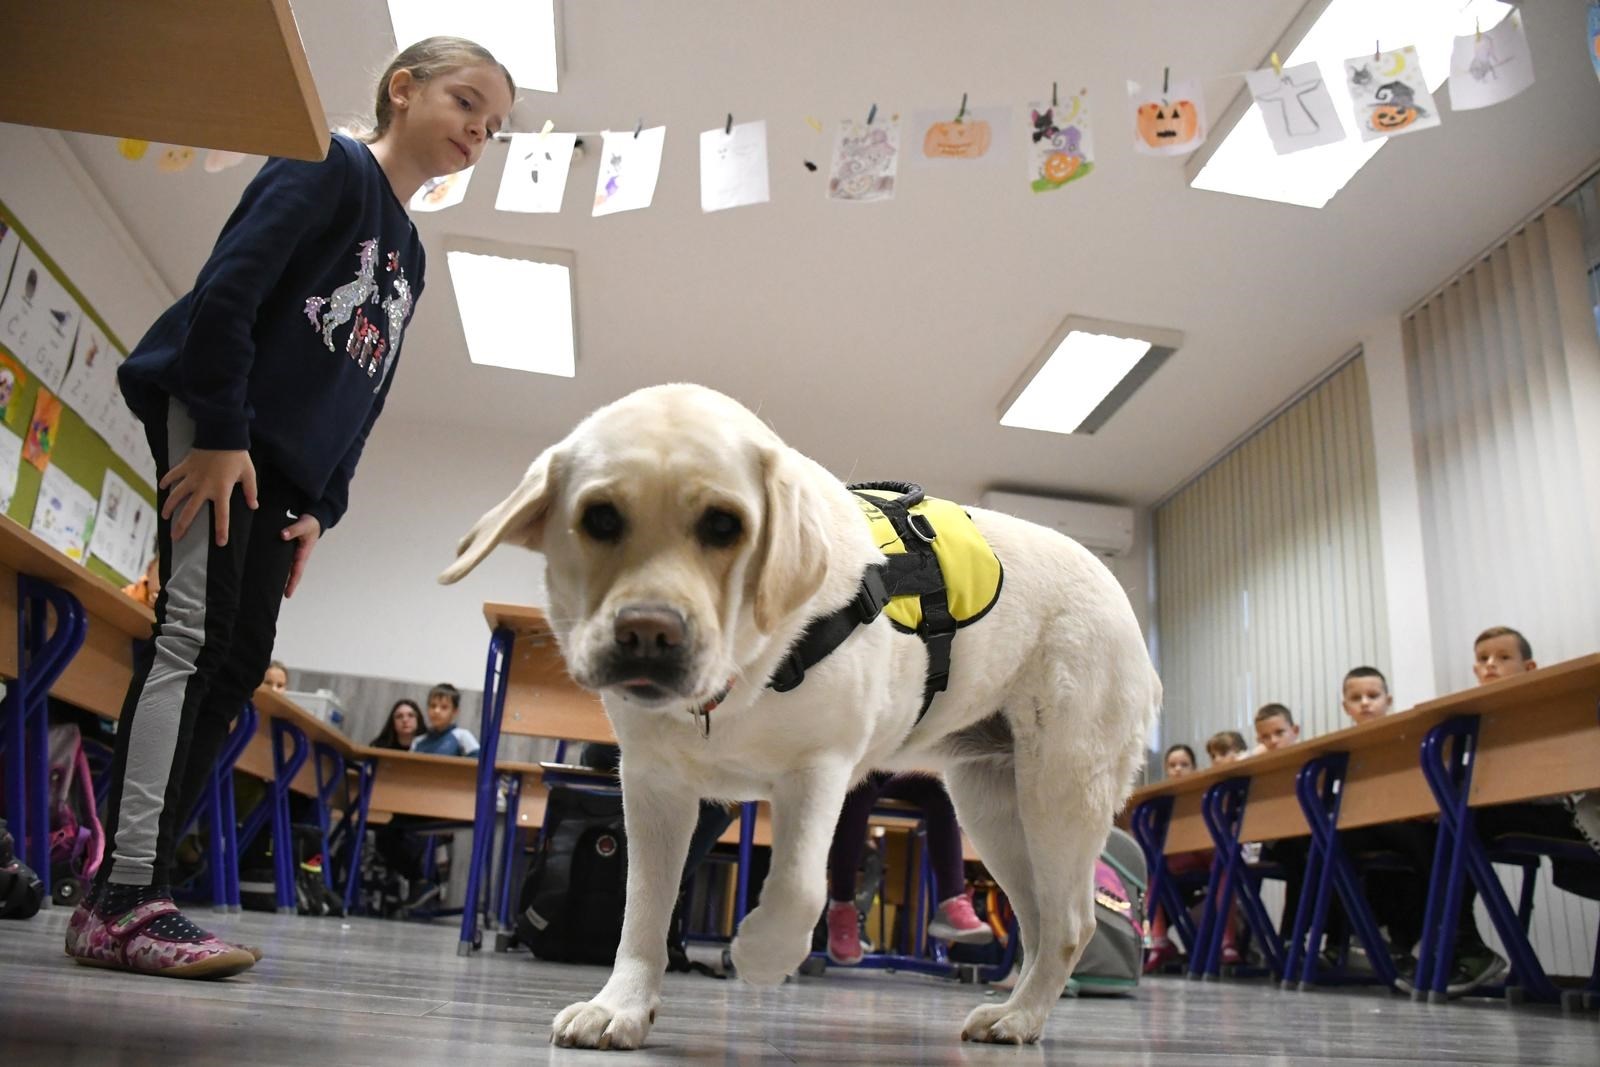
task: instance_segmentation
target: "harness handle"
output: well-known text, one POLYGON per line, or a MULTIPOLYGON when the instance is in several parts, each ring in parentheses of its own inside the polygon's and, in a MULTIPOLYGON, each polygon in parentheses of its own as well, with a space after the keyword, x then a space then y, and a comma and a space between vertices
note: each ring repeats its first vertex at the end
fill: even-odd
POLYGON ((907 509, 921 502, 925 496, 925 491, 921 485, 915 483, 896 481, 876 481, 847 484, 847 489, 852 492, 869 491, 884 491, 899 494, 897 499, 891 502, 907 509))

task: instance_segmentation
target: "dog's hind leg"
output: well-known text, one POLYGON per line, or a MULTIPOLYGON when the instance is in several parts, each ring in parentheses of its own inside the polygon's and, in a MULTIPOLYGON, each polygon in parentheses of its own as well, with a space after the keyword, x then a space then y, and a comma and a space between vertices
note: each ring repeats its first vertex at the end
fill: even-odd
POLYGON ((1022 978, 1036 957, 1039 917, 1033 891, 1033 873, 1026 841, 1020 833, 1014 762, 1009 752, 1003 755, 954 762, 945 768, 944 780, 956 810, 960 826, 978 850, 986 868, 1000 886, 1016 916, 1022 939, 1022 978))
POLYGON ((1089 662, 1070 675, 1062 665, 1040 673, 1043 684, 1033 692, 1029 713, 1007 715, 1014 733, 1015 789, 1018 823, 1009 833, 1025 840, 1037 934, 1023 938, 1030 961, 1010 998, 1003 1004, 981 1006, 969 1014, 961 1034, 965 1040, 1024 1044, 1038 1040, 1050 1011, 1060 996, 1095 928, 1094 871, 1116 811, 1124 801, 1141 753, 1152 700, 1153 672, 1133 666, 1123 678, 1104 664, 1089 662))

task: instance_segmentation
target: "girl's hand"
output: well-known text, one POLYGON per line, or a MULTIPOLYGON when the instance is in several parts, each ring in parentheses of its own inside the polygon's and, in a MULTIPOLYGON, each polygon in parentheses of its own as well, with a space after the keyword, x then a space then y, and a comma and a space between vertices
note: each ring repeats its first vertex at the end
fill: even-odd
POLYGON ((228 538, 230 498, 235 485, 242 486, 245 503, 252 510, 257 509, 257 485, 254 467, 247 451, 220 451, 195 448, 160 481, 160 488, 171 490, 161 514, 163 519, 171 519, 175 511, 179 513, 172 526, 171 537, 174 542, 182 540, 205 504, 213 504, 215 544, 219 547, 226 546, 228 538))
POLYGON ((297 540, 294 559, 284 592, 285 598, 292 597, 299 582, 308 560, 320 537, 321 529, 319 520, 314 516, 307 514, 300 517, 291 525, 282 531, 281 536, 284 540, 297 540))

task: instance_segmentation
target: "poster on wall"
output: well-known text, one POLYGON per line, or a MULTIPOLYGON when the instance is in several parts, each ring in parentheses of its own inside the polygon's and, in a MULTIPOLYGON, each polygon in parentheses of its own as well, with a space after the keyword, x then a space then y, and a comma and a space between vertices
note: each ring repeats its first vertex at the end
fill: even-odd
POLYGON ((411 197, 408 208, 413 212, 432 212, 441 211, 460 204, 466 196, 475 167, 469 167, 461 171, 428 179, 411 197))
POLYGON ((21 460, 22 440, 19 436, 0 426, 0 513, 8 512, 15 492, 21 460))
POLYGON ((28 411, 20 398, 28 379, 27 372, 13 359, 0 351, 0 422, 19 432, 26 427, 28 411))
POLYGON ((109 404, 107 418, 109 432, 102 436, 115 454, 126 462, 129 466, 147 485, 154 487, 157 480, 157 471, 143 425, 127 406, 119 391, 113 395, 109 404))
POLYGON ((1205 142, 1207 131, 1205 100, 1200 82, 1196 80, 1165 81, 1160 90, 1130 80, 1127 84, 1134 134, 1134 149, 1141 154, 1159 156, 1180 156, 1189 154, 1205 142))
POLYGON ((112 403, 120 395, 116 377, 119 360, 118 355, 93 323, 86 319, 80 328, 71 364, 60 389, 60 398, 98 434, 109 442, 112 438, 112 403))
POLYGON ((921 131, 919 147, 908 153, 917 165, 945 166, 976 163, 998 163, 1007 158, 1012 143, 1010 137, 1011 109, 1006 107, 963 108, 953 115, 951 110, 919 110, 913 115, 912 130, 921 131))
POLYGON ((20 237, 4 220, 0 218, 0 298, 5 293, 20 243, 20 237))
POLYGON ((96 501, 92 494, 63 473, 58 466, 52 465, 43 472, 32 523, 32 531, 47 543, 61 551, 75 561, 83 563, 86 545, 91 534, 96 508, 96 501))
POLYGON ((143 574, 151 532, 155 527, 155 508, 112 470, 107 469, 88 551, 130 581, 143 574))
POLYGON ((18 250, 9 285, 0 306, 0 343, 19 359, 51 390, 58 389, 69 364, 81 314, 78 304, 29 247, 23 244, 18 250))
POLYGON ((24 458, 42 472, 50 465, 50 458, 56 443, 62 409, 61 401, 42 387, 37 394, 32 418, 29 424, 24 444, 24 458))

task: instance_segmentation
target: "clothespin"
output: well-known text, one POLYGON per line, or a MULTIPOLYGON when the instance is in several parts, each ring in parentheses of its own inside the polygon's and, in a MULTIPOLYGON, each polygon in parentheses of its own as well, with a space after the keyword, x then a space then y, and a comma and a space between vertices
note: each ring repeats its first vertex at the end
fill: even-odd
POLYGON ((554 128, 553 120, 546 119, 540 132, 540 141, 542 142, 554 128))
POLYGON ((731 129, 733 122, 733 118, 731 113, 728 113, 725 125, 725 135, 731 136, 731 129))
POLYGON ((1278 53, 1274 51, 1270 56, 1270 64, 1276 76, 1280 78, 1283 76, 1283 65, 1278 53))
POLYGON ((813 116, 805 116, 806 123, 812 127, 816 133, 821 134, 823 131, 821 122, 813 116))
POLYGON ((867 119, 867 125, 871 125, 876 117, 877 111, 877 106, 875 103, 871 105, 867 119))
POLYGON ((1058 88, 1058 82, 1052 82, 1052 108, 1059 107, 1058 88))
POLYGON ((967 105, 968 94, 964 92, 960 109, 954 121, 960 123, 964 121, 964 117, 967 105))
POLYGON ((1170 67, 1164 67, 1163 80, 1163 97, 1169 92, 1170 67))
POLYGON ((636 139, 638 138, 642 129, 642 117, 637 120, 635 129, 633 132, 633 138, 636 139))
POLYGON ((1381 59, 1381 55, 1380 40, 1375 39, 1375 47, 1373 59, 1375 63, 1381 59))
POLYGON ((1481 28, 1481 18, 1475 16, 1475 34, 1476 40, 1481 40, 1483 35, 1481 28))

